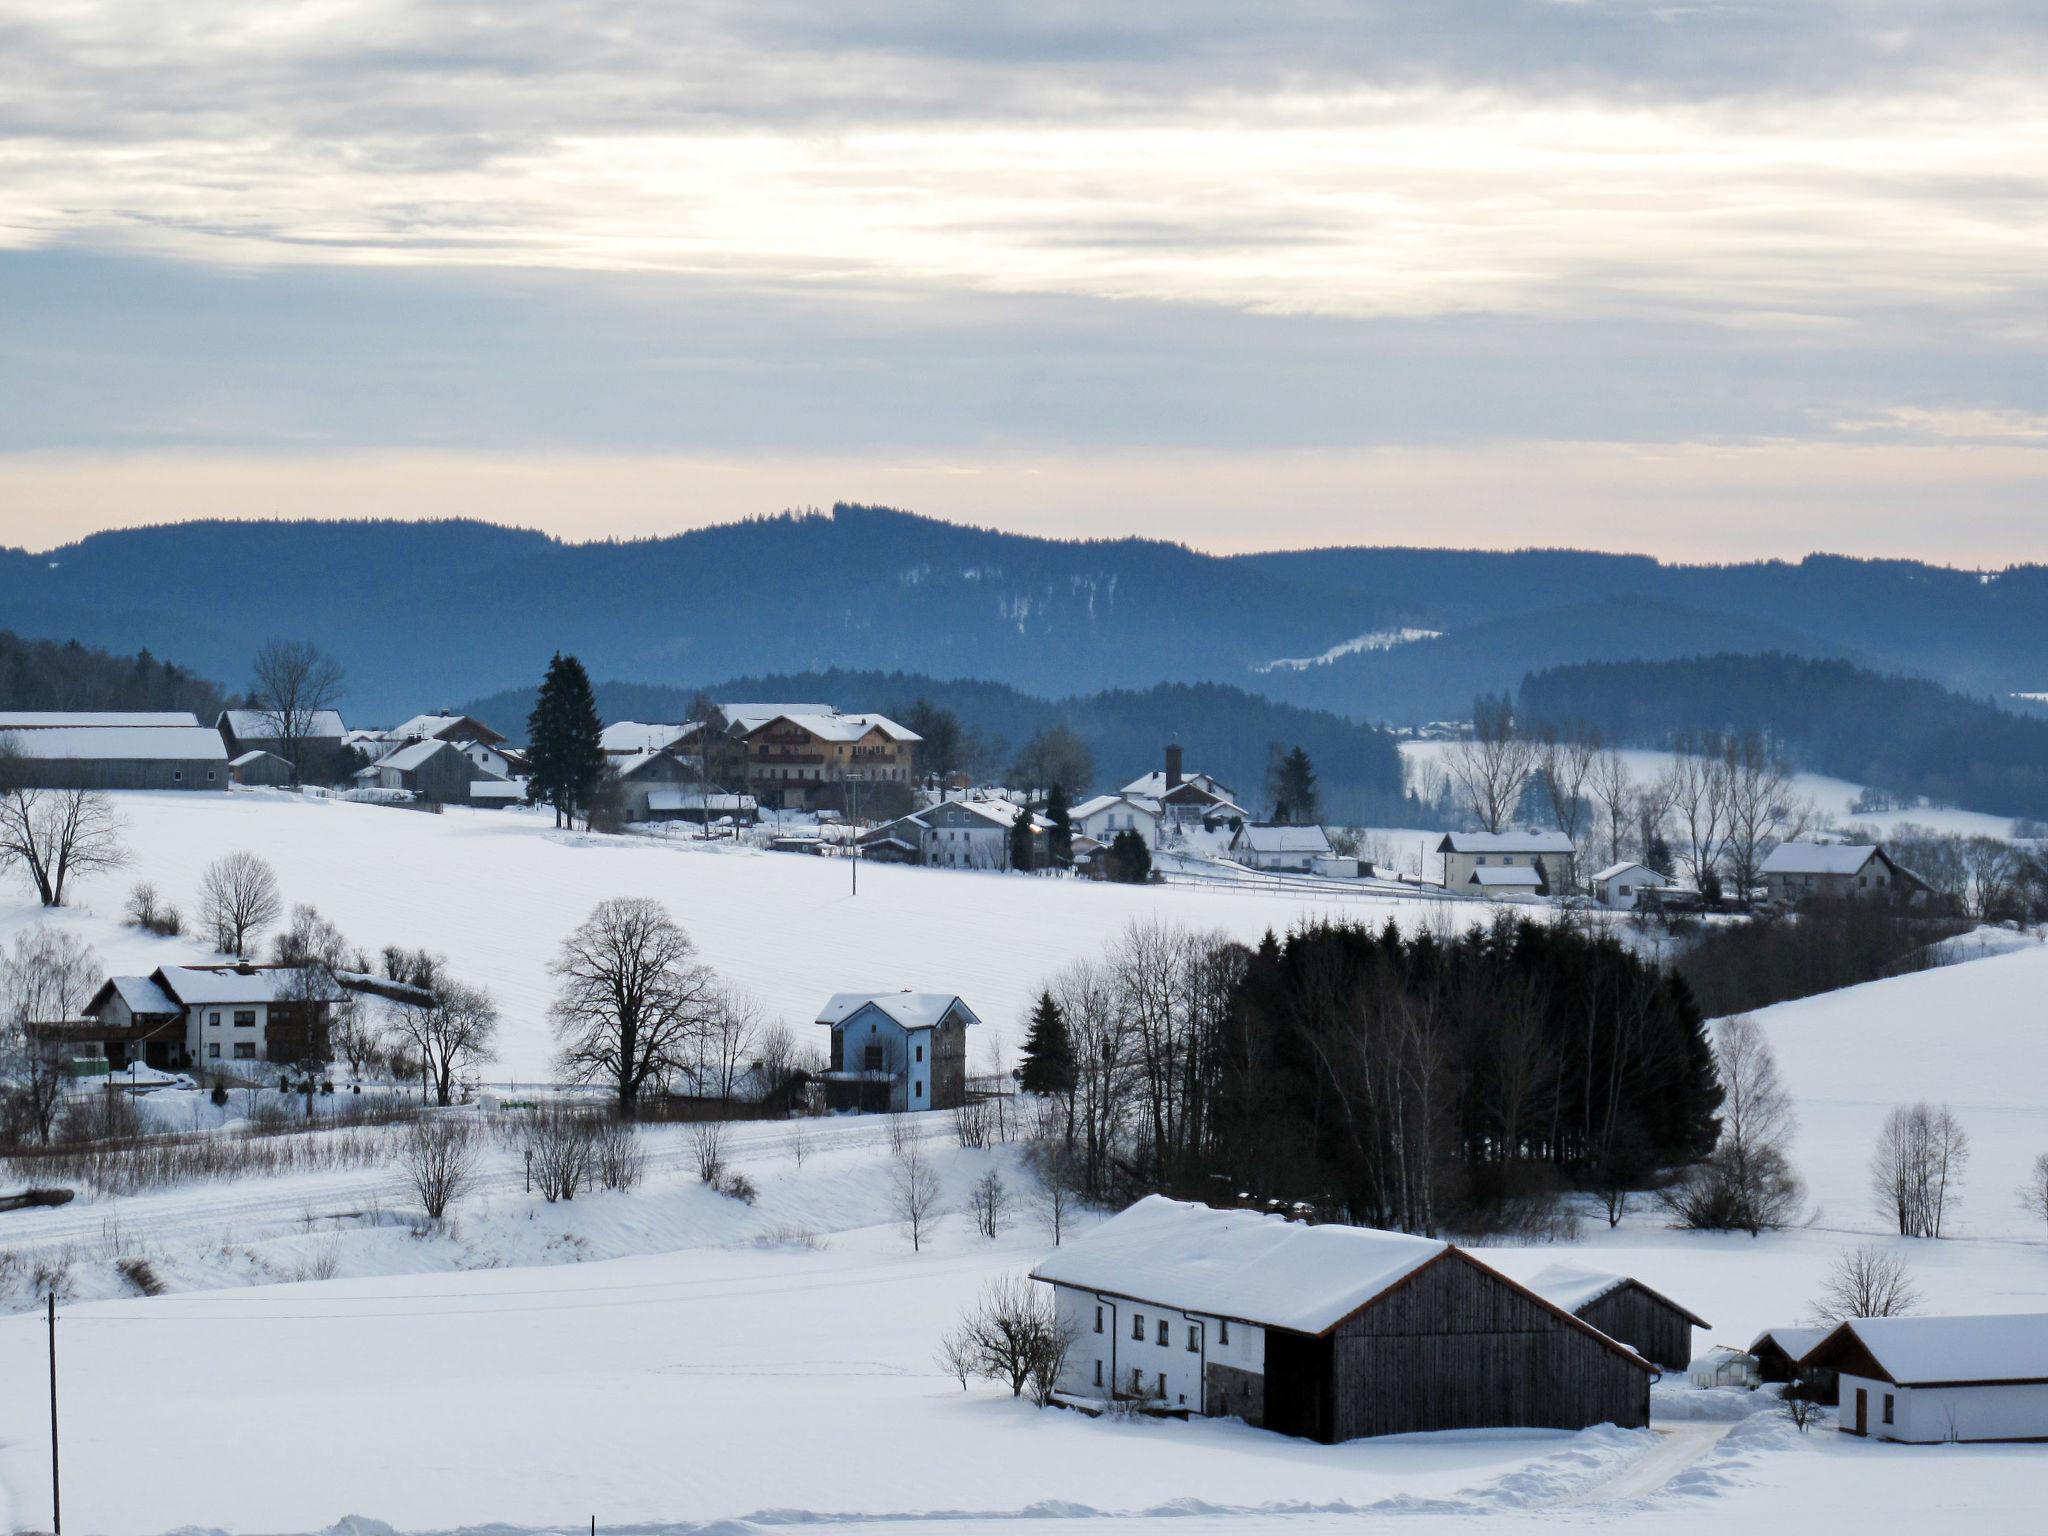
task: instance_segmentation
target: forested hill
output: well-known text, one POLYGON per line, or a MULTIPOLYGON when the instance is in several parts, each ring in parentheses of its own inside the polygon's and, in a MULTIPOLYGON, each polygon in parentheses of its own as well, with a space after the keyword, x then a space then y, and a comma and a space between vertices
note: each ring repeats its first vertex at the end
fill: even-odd
POLYGON ((1662 747, 1687 734, 1733 730, 1767 732, 1780 740, 1799 766, 1858 782, 2002 815, 2048 817, 2048 719, 2021 716, 1917 678, 1884 675, 1852 664, 1778 654, 1721 654, 1686 660, 1594 663, 1547 669, 1523 679, 1516 712, 1526 723, 1588 721, 1613 742, 1662 747))
POLYGON ((758 519, 646 541, 578 544, 478 522, 204 522, 109 532, 45 553, 0 549, 0 617, 19 633, 128 651, 155 646, 214 678, 241 680, 257 647, 275 635, 310 640, 347 666, 350 718, 385 721, 481 692, 527 684, 556 649, 577 653, 596 676, 672 685, 749 673, 845 668, 991 678, 1043 697, 1172 683, 1223 683, 1305 706, 1394 723, 1465 714, 1476 692, 1505 693, 1531 666, 1775 650, 1918 673, 1977 694, 2048 690, 2048 570, 2028 566, 1991 577, 1908 562, 1831 558, 1710 567, 1573 551, 1477 552, 1342 548, 1217 558, 1158 540, 1054 540, 957 525, 885 509, 850 506, 758 519))
POLYGON ((29 640, 0 629, 0 709, 19 711, 191 711, 205 724, 212 725, 225 699, 220 686, 175 664, 159 660, 146 649, 127 657, 72 642, 29 640))
MULTIPOLYGON (((1383 822, 1401 815, 1401 767, 1397 747, 1389 734, 1325 712, 1304 710, 1224 686, 1171 684, 1048 701, 1002 684, 910 674, 834 670, 734 678, 705 687, 712 698, 823 702, 845 709, 875 709, 902 718, 920 698, 954 713, 977 744, 976 767, 991 777, 1006 773, 1016 748, 1037 731, 1064 722, 1084 740, 1096 763, 1095 791, 1117 787, 1160 765, 1166 742, 1181 742, 1189 768, 1210 772, 1234 788, 1254 813, 1263 813, 1268 744, 1301 745, 1314 761, 1327 815, 1335 819, 1383 822)), ((686 718, 695 690, 608 682, 595 686, 600 715, 609 720, 675 721, 686 718)), ((533 689, 507 691, 458 706, 518 737, 533 700, 533 689)))

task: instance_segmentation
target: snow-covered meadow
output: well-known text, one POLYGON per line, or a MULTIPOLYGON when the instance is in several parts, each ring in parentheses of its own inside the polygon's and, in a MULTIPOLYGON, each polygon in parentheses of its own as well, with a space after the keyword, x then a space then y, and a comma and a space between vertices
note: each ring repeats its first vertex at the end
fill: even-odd
MULTIPOLYGON (((760 1188, 750 1207, 700 1185, 684 1128, 653 1130, 647 1182, 553 1206, 525 1193, 514 1153, 494 1146, 481 1188, 436 1230, 386 1167, 192 1186, 0 1216, 0 1253, 70 1263, 74 1298, 61 1312, 67 1520, 73 1529, 136 1536, 182 1528, 314 1532, 354 1512, 411 1532, 476 1527, 740 1532, 789 1526, 946 1536, 1037 1517, 1124 1533, 1166 1531, 1470 1530, 1474 1521, 1532 1519, 1682 1530, 1848 1523, 1899 1529, 2030 1528, 2048 1467, 2043 1447, 1896 1447, 1798 1433, 1769 1414, 1722 1424, 1758 1402, 1660 1387, 1655 1417, 1670 1432, 1492 1433, 1317 1446, 1222 1423, 1153 1423, 1035 1411, 982 1384, 965 1393, 933 1361, 935 1338, 986 1279, 1027 1269, 1048 1240, 1023 1204, 993 1243, 957 1213, 915 1254, 891 1215, 887 1127, 840 1119, 730 1129, 726 1156, 760 1188), (145 1258, 167 1294, 140 1299, 117 1265, 145 1258)), ((288 899, 312 901, 362 943, 427 943, 500 994, 512 1073, 546 1071, 546 961, 560 935, 603 895, 657 895, 695 932, 708 958, 797 1025, 836 986, 892 984, 957 988, 1010 1032, 1041 975, 1142 914, 1255 934, 1313 910, 1284 898, 866 867, 857 900, 829 860, 555 835, 533 819, 460 813, 437 817, 253 795, 126 797, 137 869, 81 890, 83 908, 64 915, 117 966, 142 968, 191 951, 118 926, 119 894, 137 876, 186 901, 200 863, 222 848, 252 846, 276 863, 288 899)), ((2048 1136, 2047 946, 2014 940, 2011 952, 1767 1010, 1761 1015, 1802 1117, 1794 1161, 1812 1186, 1812 1223, 1763 1238, 1675 1233, 1645 1207, 1611 1231, 1592 1213, 1574 1242, 1487 1249, 1488 1259, 1524 1279, 1559 1260, 1633 1273, 1713 1320, 1708 1342, 1745 1343, 1762 1326, 1799 1320, 1843 1247, 1878 1239, 1908 1254, 1931 1310, 2048 1310, 2048 1232, 2020 1212, 2013 1190, 2048 1136), (1863 1172, 1876 1125, 1893 1102, 1923 1097, 1952 1103, 1976 1143, 1957 1238, 1937 1243, 1885 1238, 1863 1172)), ((41 1318, 0 1318, 0 1530, 48 1528, 41 1318)), ((1021 1193, 1030 1181, 1012 1149, 962 1150, 937 1115, 918 1126, 954 1207, 991 1166, 1021 1193)), ((1391 902, 1339 908, 1374 921, 1431 909, 1391 902)), ((37 920, 11 890, 0 902, 0 928, 37 920)))

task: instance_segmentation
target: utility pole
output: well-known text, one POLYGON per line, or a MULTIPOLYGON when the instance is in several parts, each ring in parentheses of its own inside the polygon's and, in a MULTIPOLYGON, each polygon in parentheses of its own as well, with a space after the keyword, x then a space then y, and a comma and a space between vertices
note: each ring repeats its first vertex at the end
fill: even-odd
POLYGON ((59 1458, 55 1296, 53 1288, 47 1295, 47 1312, 49 1348, 50 1427, 52 1492, 52 1536, 61 1536, 61 1483, 59 1458))

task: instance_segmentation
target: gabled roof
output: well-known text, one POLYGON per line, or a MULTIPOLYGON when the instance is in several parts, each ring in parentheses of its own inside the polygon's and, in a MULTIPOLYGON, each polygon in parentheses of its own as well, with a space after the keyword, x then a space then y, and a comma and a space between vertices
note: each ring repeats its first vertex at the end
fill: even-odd
POLYGON ((819 1025, 841 1024, 871 1004, 906 1029, 926 1029, 936 1027, 950 1012, 959 1011, 967 1024, 978 1024, 980 1020, 959 995, 901 991, 872 993, 852 992, 835 994, 827 1002, 815 1021, 819 1025))
POLYGON ((718 704, 717 709, 731 726, 747 732, 768 721, 785 714, 804 715, 829 715, 836 712, 833 705, 820 703, 780 703, 733 702, 718 704))
POLYGON ((438 737, 447 739, 476 741, 488 745, 495 745, 504 741, 505 737, 474 717, 463 715, 423 715, 412 717, 386 733, 388 739, 438 737))
POLYGON ((1785 842, 1772 849, 1759 867, 1763 875, 1780 874, 1848 876, 1858 873, 1875 857, 1889 862, 1879 845, 1825 844, 1802 842, 1785 842))
POLYGON ((917 743, 923 738, 886 716, 872 713, 858 714, 841 714, 829 711, 815 713, 785 709, 763 718, 744 717, 734 723, 743 735, 750 735, 779 723, 793 724, 820 740, 838 743, 856 742, 873 733, 879 733, 891 740, 901 743, 917 743))
POLYGON ((267 759, 288 765, 288 760, 275 753, 260 748, 244 752, 230 761, 230 767, 241 768, 246 767, 267 759))
POLYGON ((1248 823, 1238 829, 1231 843, 1232 848, 1242 847, 1257 853, 1293 853, 1328 854, 1332 851, 1326 831, 1319 825, 1276 825, 1248 823))
POLYGON ((1594 883, 1602 883, 1633 871, 1639 871, 1648 878, 1667 885, 1671 883, 1670 877, 1663 875, 1639 861, 1622 861, 1609 866, 1592 876, 1594 883))
POLYGON ((1528 828, 1498 833, 1476 832, 1449 832, 1443 838, 1435 851, 1478 854, 1505 853, 1548 853, 1571 854, 1574 850, 1570 837, 1560 830, 1528 828))
MULTIPOLYGON (((281 735, 278 714, 264 710, 234 709, 221 712, 219 723, 224 724, 237 740, 276 739, 281 735)), ((301 736, 315 738, 343 738, 348 734, 340 712, 330 709, 312 712, 301 736)))
POLYGON ((413 771, 442 750, 457 750, 452 742, 437 738, 428 738, 398 749, 379 760, 372 766, 376 769, 392 769, 400 771, 413 771))
POLYGON ((1156 818, 1161 813, 1157 801, 1147 796, 1126 791, 1098 795, 1071 809, 1070 818, 1076 822, 1120 804, 1127 805, 1139 812, 1156 818))
POLYGON ((201 724, 195 714, 181 711, 167 712, 94 711, 80 712, 53 711, 0 711, 0 732, 16 730, 54 729, 67 727, 196 728, 201 724))
POLYGON ((114 976, 103 983, 85 1007, 88 1012, 95 1011, 110 993, 118 996, 132 1013, 146 1015, 179 1014, 183 1007, 152 978, 144 976, 114 976))
MULTIPOLYGON (((284 994, 287 984, 305 968, 284 966, 230 966, 167 966, 157 969, 151 979, 182 1006, 274 1001, 284 994)), ((341 989, 325 971, 318 971, 314 983, 315 995, 331 999, 340 996, 341 989)))
POLYGON ((1760 1333, 1749 1344, 1747 1352, 1754 1354, 1767 1343, 1773 1344, 1794 1362, 1799 1361, 1832 1331, 1826 1326, 1791 1326, 1767 1329, 1760 1333))
POLYGON ((226 748, 217 730, 199 726, 94 726, 0 729, 9 749, 24 758, 40 760, 227 762, 226 748))
POLYGON ((1488 888, 1537 889, 1544 883, 1540 871, 1533 865, 1513 866, 1483 866, 1474 869, 1468 879, 1467 884, 1488 888))
POLYGON ((636 754, 657 751, 678 743, 698 728, 695 722, 649 724, 631 721, 622 721, 605 726, 599 735, 603 751, 616 754, 636 754))
MULTIPOLYGON (((1168 794, 1167 777, 1163 770, 1154 770, 1123 786, 1124 792, 1159 799, 1168 794)), ((1216 798, 1228 800, 1234 799, 1233 791, 1211 775, 1203 772, 1192 772, 1181 775, 1181 784, 1174 789, 1191 786, 1216 798)))
POLYGON ((1529 1289, 1568 1312, 1579 1315, 1592 1304, 1619 1289, 1631 1286, 1687 1319, 1694 1327, 1709 1328, 1710 1324, 1693 1312, 1630 1276, 1579 1269, 1569 1265, 1552 1265, 1529 1281, 1529 1289))
POLYGON ((1845 1320, 1802 1357, 1800 1363, 1823 1366, 1864 1356, 1888 1379, 1899 1386, 1972 1385, 2048 1382, 2048 1312, 1973 1316, 1911 1316, 1845 1320))

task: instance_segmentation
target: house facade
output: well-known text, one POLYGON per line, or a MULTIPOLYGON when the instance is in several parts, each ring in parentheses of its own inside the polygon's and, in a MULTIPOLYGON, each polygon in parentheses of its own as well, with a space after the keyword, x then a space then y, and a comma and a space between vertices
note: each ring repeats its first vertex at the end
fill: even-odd
POLYGON ((1363 1436, 1455 1428, 1641 1426, 1648 1422, 1651 1363, 1447 1242, 1338 1225, 1318 1226, 1252 1211, 1218 1210, 1151 1196, 1057 1250, 1031 1273, 1053 1287, 1056 1309, 1077 1340, 1060 1381, 1061 1393, 1083 1400, 1126 1401, 1171 1413, 1237 1416, 1251 1424, 1330 1443, 1363 1436))
POLYGON ((1237 828, 1229 845, 1230 856, 1239 863, 1258 870, 1308 873, 1313 870, 1318 860, 1331 858, 1333 850, 1325 830, 1320 826, 1261 824, 1247 822, 1237 828))
POLYGON ((1654 904, 1657 893, 1672 887, 1672 879, 1637 861, 1622 861, 1602 869, 1591 878, 1595 898, 1609 910, 1626 911, 1654 904))
POLYGON ((1895 862, 1881 845, 1859 845, 1782 842, 1767 855, 1760 867, 1767 894, 1773 900, 1792 903, 1823 898, 1907 901, 1926 889, 1923 881, 1895 862))
POLYGON ((830 998, 814 1022, 831 1030, 828 1065, 823 1081, 829 1109, 901 1113, 954 1108, 966 1102, 966 1030, 981 1020, 958 995, 903 991, 892 993, 841 993, 830 998))
MULTIPOLYGON (((219 714, 216 725, 231 759, 258 750, 291 760, 293 755, 284 739, 283 720, 279 713, 257 709, 230 709, 219 714)), ((295 747, 306 772, 326 774, 340 760, 350 734, 338 710, 324 709, 307 713, 295 747)))
POLYGON ((1482 895, 1512 891, 1561 895, 1572 890, 1574 849, 1570 838, 1560 830, 1528 828, 1499 833, 1454 832, 1444 835, 1436 849, 1442 860, 1443 882, 1446 890, 1468 890, 1482 895), (1520 871, 1515 875, 1502 876, 1499 871, 1520 871))
POLYGON ((858 842, 862 858, 948 869, 1004 871, 1012 868, 1012 835, 1018 817, 1030 818, 1034 868, 1043 868, 1050 856, 1050 822, 1012 801, 960 797, 871 828, 858 842))
POLYGON ((1144 775, 1123 786, 1122 794, 1155 804, 1165 825, 1179 830, 1198 826, 1210 831, 1234 831, 1252 818, 1237 801, 1229 787, 1205 772, 1184 772, 1184 750, 1178 743, 1164 747, 1164 768, 1144 775))
POLYGON ((1847 1320, 1833 1329, 1801 1359, 1801 1373, 1823 1369, 1836 1372, 1837 1427, 1844 1433, 1909 1443, 2048 1440, 2048 1313, 1975 1316, 1910 1316, 1847 1320))
POLYGON ((757 706, 723 706, 729 720, 727 734, 739 745, 746 790, 763 806, 789 810, 814 810, 824 798, 838 799, 851 784, 892 784, 908 787, 912 781, 914 749, 922 737, 880 714, 841 714, 828 708, 785 708, 763 716, 736 712, 757 706))
POLYGON ((1692 1329, 1711 1327, 1704 1319, 1632 1277, 1581 1270, 1568 1266, 1551 1266, 1528 1283, 1535 1293, 1671 1372, 1684 1372, 1693 1360, 1692 1329))
POLYGON ((1127 792, 1096 796, 1073 808, 1070 818, 1073 829, 1097 843, 1108 844, 1122 831, 1132 831, 1142 839, 1149 850, 1156 851, 1159 845, 1163 811, 1156 799, 1127 792))
POLYGON ((0 712, 0 770, 24 787, 58 789, 132 790, 225 790, 232 781, 228 755, 219 733, 200 725, 195 715, 182 712, 0 712))
POLYGON ((333 1004, 343 996, 343 986, 322 968, 233 963, 161 967, 146 976, 116 976, 104 982, 84 1010, 101 1031, 96 1040, 109 1063, 118 1070, 132 1059, 161 1070, 234 1069, 235 1063, 288 1062, 329 1059, 328 1030, 333 1004))

